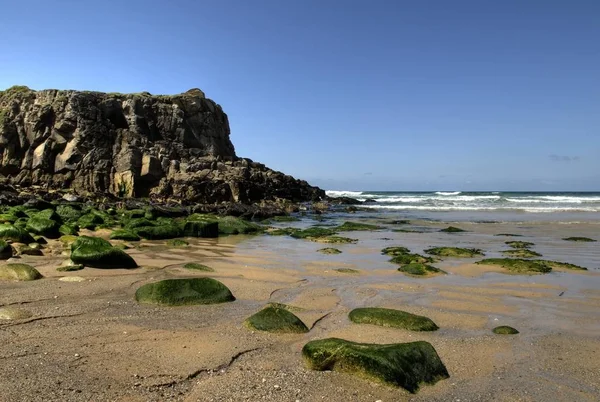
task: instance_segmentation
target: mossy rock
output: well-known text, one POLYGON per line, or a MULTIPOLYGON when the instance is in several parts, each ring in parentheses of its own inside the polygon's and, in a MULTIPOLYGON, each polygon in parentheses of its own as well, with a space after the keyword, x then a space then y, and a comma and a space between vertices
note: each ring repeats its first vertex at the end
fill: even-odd
POLYGON ((187 263, 182 267, 186 269, 195 270, 209 272, 214 272, 214 269, 205 265, 197 263, 187 263))
POLYGON ((549 266, 553 269, 560 269, 579 270, 587 270, 587 268, 573 264, 555 261, 549 260, 535 260, 538 262, 545 264, 549 266))
POLYGON ((306 325, 293 313, 286 309, 273 306, 269 306, 249 317, 245 322, 245 325, 250 328, 256 330, 277 333, 305 333, 309 331, 306 325))
POLYGON ((543 256, 541 254, 531 250, 527 249, 510 249, 512 250, 507 250, 502 252, 502 254, 508 257, 517 258, 531 258, 543 256))
POLYGON ((32 313, 26 310, 18 308, 7 306, 9 307, 4 307, 0 308, 0 320, 5 320, 26 319, 32 317, 32 313))
POLYGON ((339 268, 333 270, 341 273, 350 274, 357 274, 361 272, 359 271, 354 269, 348 268, 339 268))
POLYGON ((400 328, 415 331, 434 331, 440 328, 431 320, 427 317, 412 314, 404 311, 384 308, 358 308, 353 310, 349 314, 350 320, 355 323, 371 324, 386 327, 400 328))
POLYGON ((504 233, 500 233, 495 235, 495 236, 499 236, 512 237, 520 237, 524 236, 520 234, 504 233))
POLYGON ((328 248, 324 248, 317 250, 317 251, 324 254, 340 254, 343 252, 339 250, 340 249, 327 247, 328 248))
POLYGON ((12 248, 6 241, 2 240, 0 240, 0 259, 7 259, 12 257, 12 248))
POLYGON ((402 387, 412 393, 416 393, 422 383, 433 384, 442 379, 450 378, 448 372, 432 345, 424 341, 394 344, 368 344, 352 342, 337 338, 328 338, 309 342, 302 348, 302 354, 309 368, 317 371, 332 370, 339 371, 357 375, 388 384, 402 387))
POLYGON ((63 222, 60 216, 56 213, 54 209, 50 208, 48 208, 36 213, 35 214, 34 216, 41 218, 52 220, 53 220, 59 223, 59 224, 63 222))
POLYGON ((134 232, 139 236, 145 239, 152 240, 161 240, 172 239, 177 238, 182 236, 182 230, 178 227, 174 225, 170 226, 155 226, 139 227, 134 229, 134 232))
POLYGON ((279 228, 277 229, 268 230, 267 229, 266 234, 276 236, 285 236, 283 235, 291 236, 292 234, 300 231, 300 229, 294 228, 279 228))
POLYGON ((328 244, 352 244, 357 242, 359 240, 340 236, 323 236, 325 237, 311 238, 310 239, 311 241, 328 244))
POLYGON ((425 253, 437 256, 444 257, 453 257, 464 258, 475 257, 484 255, 482 250, 473 248, 445 247, 435 247, 425 250, 425 253))
POLYGON ((427 264, 421 263, 409 263, 398 268, 398 271, 402 272, 406 274, 417 276, 423 276, 440 273, 446 273, 440 269, 427 264))
POLYGON ((156 223, 143 217, 139 218, 135 218, 128 220, 124 227, 124 228, 128 230, 132 230, 138 228, 147 227, 151 227, 156 226, 156 223))
POLYGON ((122 250, 114 247, 107 241, 103 239, 95 237, 81 236, 71 245, 71 260, 76 264, 81 264, 85 266, 96 268, 135 268, 138 266, 134 259, 122 250))
POLYGON ((60 226, 58 230, 59 234, 64 235, 71 235, 75 236, 78 235, 78 227, 79 226, 75 225, 64 224, 60 226))
POLYGON ((93 213, 88 213, 83 215, 77 220, 77 224, 82 228, 90 230, 94 230, 100 225, 104 224, 106 222, 101 215, 93 213))
POLYGON ((391 262, 397 264, 403 265, 415 263, 423 264, 436 262, 432 257, 425 256, 415 253, 409 253, 407 254, 399 254, 394 256, 390 261, 391 262))
POLYGON ((540 260, 530 260, 511 258, 490 258, 476 262, 476 264, 483 265, 490 265, 499 266, 505 268, 511 272, 520 274, 541 273, 549 273, 553 269, 548 264, 540 260))
POLYGON ((308 240, 314 239, 336 235, 337 231, 333 229, 315 226, 306 229, 300 230, 296 230, 290 234, 290 236, 299 239, 310 239, 308 240))
POLYGON ((0 239, 15 242, 23 243, 28 244, 34 241, 34 238, 24 229, 12 225, 4 224, 0 224, 0 239))
POLYGON ((527 249, 535 245, 535 244, 531 242, 519 241, 508 241, 504 243, 515 249, 527 249))
POLYGON ((225 216, 218 219, 219 234, 225 235, 246 234, 253 234, 261 232, 265 230, 264 226, 240 218, 229 216, 225 216))
POLYGON ((462 229, 457 227, 451 226, 448 227, 440 230, 440 232, 453 233, 465 232, 466 231, 462 229))
POLYGON ((371 231, 378 230, 382 229, 382 227, 375 225, 362 223, 352 222, 344 222, 343 224, 335 228, 335 230, 342 232, 343 231, 371 231))
POLYGON ((117 229, 110 234, 109 238, 113 240, 135 241, 137 241, 141 240, 140 236, 137 235, 137 234, 130 230, 124 229, 117 229))
POLYGON ((265 221, 280 222, 293 222, 301 220, 297 217, 286 215, 282 216, 275 216, 268 219, 265 221))
POLYGON ((56 270, 60 272, 68 272, 81 270, 85 267, 81 264, 73 264, 71 265, 67 265, 59 267, 56 270))
POLYGON ((208 238, 214 238, 218 237, 219 233, 219 227, 218 222, 186 221, 183 227, 183 236, 189 237, 208 238))
POLYGON ((14 263, 10 264, 0 265, 0 279, 11 280, 25 281, 29 281, 39 279, 43 277, 35 268, 27 264, 17 264, 14 263))
POLYGON ((186 241, 182 239, 171 239, 166 242, 167 246, 172 247, 178 248, 179 247, 184 247, 189 246, 189 242, 186 241))
POLYGON ((38 216, 33 216, 35 217, 30 218, 26 226, 26 230, 30 232, 50 238, 56 238, 60 237, 60 231, 59 233, 60 224, 53 220, 38 216))
POLYGON ((83 217, 83 212, 79 209, 73 206, 69 205, 58 205, 56 208, 56 212, 63 222, 76 222, 82 215, 83 217))
POLYGON ((566 241, 577 242, 597 242, 595 241, 597 240, 586 237, 567 237, 562 239, 566 241))
POLYGON ((425 233, 425 231, 424 230, 414 229, 394 229, 391 231, 399 233, 425 233))
POLYGON ((66 245, 70 245, 75 242, 78 238, 77 236, 71 235, 62 235, 58 240, 62 242, 62 243, 66 245))
POLYGON ((496 334, 507 335, 512 335, 517 334, 520 332, 519 331, 512 327, 508 326, 498 326, 493 329, 492 332, 496 334))
POLYGON ((392 247, 387 247, 381 250, 382 255, 394 256, 406 254, 410 254, 410 250, 408 248, 400 246, 390 246, 392 247))
POLYGON ((135 298, 139 303, 155 304, 171 306, 221 303, 233 301, 236 299, 224 284, 212 278, 194 278, 190 279, 169 279, 147 284, 141 287, 136 291, 135 298))
POLYGON ((17 221, 18 217, 12 214, 0 213, 0 224, 5 223, 12 224, 17 221))
POLYGON ((36 247, 32 247, 29 245, 18 243, 13 243, 13 245, 12 245, 16 252, 16 255, 42 256, 43 254, 41 250, 41 246, 40 245, 36 243, 32 243, 30 244, 35 244, 38 246, 36 247))

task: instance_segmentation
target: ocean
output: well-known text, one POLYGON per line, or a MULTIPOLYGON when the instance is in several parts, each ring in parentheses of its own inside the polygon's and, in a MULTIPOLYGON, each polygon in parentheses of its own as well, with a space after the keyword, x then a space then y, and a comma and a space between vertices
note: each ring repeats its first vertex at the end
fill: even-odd
POLYGON ((327 195, 334 197, 345 196, 368 202, 361 206, 384 213, 400 215, 412 218, 443 220, 454 220, 539 221, 581 222, 600 221, 600 192, 445 192, 441 191, 423 192, 375 191, 349 191, 327 190, 327 195))

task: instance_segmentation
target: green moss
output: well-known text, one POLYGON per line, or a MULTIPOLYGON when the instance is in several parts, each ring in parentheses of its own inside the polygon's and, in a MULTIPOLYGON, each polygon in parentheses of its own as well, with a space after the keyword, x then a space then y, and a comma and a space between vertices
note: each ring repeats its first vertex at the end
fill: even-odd
POLYGON ((408 248, 400 246, 390 246, 392 247, 387 247, 381 250, 381 253, 385 255, 392 256, 402 255, 406 254, 410 254, 410 250, 408 248))
POLYGON ((72 264, 74 265, 70 265, 62 266, 57 268, 57 271, 62 272, 66 272, 82 270, 85 267, 81 264, 72 264))
POLYGON ((214 269, 205 265, 197 263, 186 263, 183 267, 186 269, 203 271, 208 272, 214 272, 214 269))
POLYGON ((7 259, 11 257, 12 255, 12 248, 6 241, 2 240, 0 240, 0 259, 7 259))
POLYGON ((110 234, 109 238, 115 240, 134 241, 138 241, 142 239, 135 232, 125 229, 119 229, 114 231, 110 234))
POLYGON ((502 252, 502 254, 508 257, 517 258, 531 258, 543 256, 541 254, 531 250, 527 249, 513 249, 511 250, 507 250, 502 252))
POLYGON ((398 271, 402 272, 406 274, 418 276, 423 276, 440 273, 445 273, 444 271, 433 266, 422 263, 409 263, 398 268, 398 271))
POLYGON ((29 281, 39 279, 43 277, 35 268, 29 265, 25 264, 8 264, 0 266, 0 279, 11 280, 25 281, 29 281))
POLYGON ((279 229, 267 230, 266 233, 270 235, 277 236, 292 235, 292 234, 300 231, 300 229, 292 228, 277 228, 279 229))
POLYGON ((6 213, 2 213, 1 215, 0 213, 0 224, 5 223, 13 224, 13 223, 17 221, 18 217, 14 215, 6 213))
POLYGON ((251 234, 258 233, 264 231, 264 227, 258 224, 240 218, 229 216, 225 216, 218 219, 219 234, 227 235, 242 234, 251 234))
POLYGON ((341 273, 350 274, 358 274, 359 272, 359 271, 354 269, 348 268, 339 268, 334 270, 341 273))
POLYGON ((382 227, 375 225, 362 223, 352 222, 344 222, 343 224, 335 228, 335 230, 340 231, 370 231, 382 229, 382 227))
POLYGON ((355 243, 359 240, 340 236, 323 236, 325 237, 312 238, 309 240, 316 242, 330 244, 350 244, 355 243))
POLYGON ((75 236, 78 235, 78 226, 76 225, 72 225, 64 224, 59 227, 58 232, 62 235, 71 235, 75 236))
POLYGON ((320 238, 337 234, 336 230, 317 226, 313 226, 306 229, 301 230, 297 230, 290 234, 290 236, 295 238, 302 239, 313 239, 320 238))
POLYGON ((50 238, 58 238, 60 235, 59 231, 60 225, 59 223, 53 220, 38 216, 33 216, 35 217, 30 218, 26 226, 26 230, 30 232, 50 238))
POLYGON ((63 244, 68 245, 72 244, 73 243, 77 240, 77 236, 71 235, 64 235, 59 238, 59 239, 63 244))
POLYGON ((166 244, 171 247, 184 247, 189 246, 189 242, 186 241, 182 239, 173 239, 167 241, 166 244))
POLYGON ((63 222, 76 222, 84 214, 81 210, 71 205, 58 205, 56 208, 56 212, 63 222))
POLYGON ((587 270, 587 268, 573 264, 555 261, 547 260, 536 260, 536 261, 547 265, 554 269, 560 269, 579 270, 587 270))
POLYGON ((319 252, 325 254, 340 254, 343 252, 338 249, 334 248, 331 248, 327 247, 329 248, 324 248, 317 250, 319 252))
POLYGON ((531 247, 534 246, 534 243, 530 242, 520 241, 508 241, 504 243, 506 244, 513 248, 518 249, 526 249, 531 247))
POLYGON ((403 265, 415 263, 423 264, 428 263, 432 263, 436 261, 433 258, 424 256, 414 253, 410 253, 406 254, 400 254, 393 257, 390 262, 397 264, 403 265))
POLYGON ((520 333, 519 332, 519 331, 512 327, 508 326, 498 326, 493 329, 492 332, 496 334, 508 335, 512 335, 520 333))
POLYGON ((33 237, 25 230, 21 228, 12 225, 6 224, 0 224, 0 239, 15 242, 23 243, 28 244, 34 241, 33 237))
POLYGON ((358 308, 353 310, 349 314, 350 320, 355 323, 372 324, 387 327, 400 328, 415 331, 434 331, 440 328, 431 320, 426 317, 412 314, 404 311, 384 308, 358 308))
POLYGON ((14 206, 5 211, 5 213, 16 216, 19 218, 25 218, 29 216, 24 212, 28 209, 27 208, 21 205, 19 206, 14 206))
POLYGON ((145 239, 152 240, 157 240, 172 239, 177 238, 182 236, 182 230, 177 226, 174 225, 170 226, 157 226, 139 227, 134 229, 134 232, 139 236, 145 239))
POLYGON ((524 236, 519 234, 503 233, 499 233, 501 234, 497 234, 494 236, 498 236, 515 237, 520 237, 524 236))
POLYGON ((218 222, 214 221, 213 222, 193 221, 186 221, 183 227, 183 235, 187 237, 210 238, 214 238, 218 237, 219 233, 219 229, 218 222))
POLYGON ((107 241, 103 239, 95 237, 81 236, 71 245, 71 259, 74 263, 96 268, 136 268, 137 264, 134 259, 122 250, 115 248, 107 241))
POLYGON ((462 229, 457 227, 451 226, 448 227, 440 230, 440 232, 453 233, 465 232, 466 231, 462 229))
POLYGON ((141 287, 136 291, 135 298, 138 302, 143 303, 164 305, 171 306, 220 303, 234 301, 235 298, 227 287, 220 282, 211 278, 194 278, 190 279, 169 279, 147 284, 141 287))
POLYGON ((93 213, 88 213, 83 215, 77 220, 77 224, 82 228, 90 230, 96 230, 97 226, 101 225, 105 223, 105 219, 101 215, 93 213))
POLYGON ((52 209, 45 209, 45 210, 35 213, 34 217, 37 217, 52 220, 58 222, 56 223, 61 223, 62 221, 59 215, 52 209))
POLYGON ((434 384, 438 381, 449 377, 448 372, 432 345, 425 341, 397 344, 388 344, 384 345, 356 343, 337 338, 330 338, 308 342, 302 349, 302 354, 309 368, 318 371, 330 370, 341 371, 365 377, 380 382, 402 387, 413 393, 417 392, 422 383, 434 384))
POLYGON ((435 247, 425 250, 426 253, 437 256, 444 257, 451 257, 466 258, 480 256, 484 256, 482 250, 473 248, 446 247, 445 247, 435 247))
POLYGON ((514 273, 524 274, 533 273, 546 273, 551 272, 552 268, 546 263, 540 260, 530 260, 506 258, 489 258, 475 263, 477 264, 484 265, 491 265, 500 266, 514 273))
POLYGON ((294 314, 288 310, 272 306, 269 306, 249 317, 245 322, 246 326, 252 329, 276 333, 305 333, 309 331, 306 325, 294 314))
POLYGON ((596 242, 596 240, 586 237, 567 237, 562 239, 566 241, 579 242, 596 242))
POLYGON ((143 227, 151 227, 156 226, 155 222, 142 217, 143 218, 133 218, 127 221, 127 222, 124 227, 125 229, 130 230, 143 227))

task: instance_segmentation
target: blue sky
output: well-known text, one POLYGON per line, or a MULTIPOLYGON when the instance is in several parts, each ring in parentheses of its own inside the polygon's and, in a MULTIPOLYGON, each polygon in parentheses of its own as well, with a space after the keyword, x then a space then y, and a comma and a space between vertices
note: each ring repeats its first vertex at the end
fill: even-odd
POLYGON ((198 87, 228 112, 236 153, 328 189, 441 190, 600 190, 600 2, 596 0, 497 1, 309 0, 137 1, 29 1, 4 3, 0 19, 0 89, 18 84, 37 89, 51 88, 171 94, 198 87))

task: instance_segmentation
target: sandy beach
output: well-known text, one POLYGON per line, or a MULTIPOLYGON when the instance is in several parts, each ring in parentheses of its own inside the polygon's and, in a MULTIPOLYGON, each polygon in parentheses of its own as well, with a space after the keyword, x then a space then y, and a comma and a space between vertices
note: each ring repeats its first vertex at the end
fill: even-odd
POLYGON ((517 224, 462 224, 468 232, 455 235, 436 232, 443 224, 423 222, 429 233, 398 233, 387 229, 371 232, 351 232, 358 244, 339 245, 340 255, 324 255, 317 252, 323 244, 278 236, 230 236, 213 240, 191 239, 189 247, 168 248, 163 241, 145 242, 128 252, 142 268, 105 270, 89 268, 67 274, 55 271, 65 259, 57 245, 53 256, 24 256, 20 260, 36 267, 46 278, 30 282, 0 281, 0 307, 28 312, 27 318, 0 321, 1 358, 0 401, 236 401, 240 400, 297 401, 542 401, 595 401, 600 393, 600 256, 595 245, 564 242, 561 237, 595 233, 596 225, 540 223, 523 228, 517 224), (426 340, 433 345, 450 373, 450 378, 422 388, 417 394, 343 373, 307 370, 300 352, 306 341, 332 337, 367 343, 393 343, 426 340), (437 265, 449 274, 428 278, 418 278, 402 275, 381 251, 384 246, 404 245, 419 253, 428 246, 447 245, 482 248, 490 257, 505 249, 504 239, 493 234, 518 231, 547 258, 586 265, 589 271, 557 271, 543 275, 510 275, 497 268, 472 264, 476 259, 447 258, 437 265), (232 303, 203 306, 165 307, 138 304, 133 297, 138 286, 164 278, 209 276, 223 282, 238 299, 232 303), (350 323, 347 312, 356 307, 388 307, 426 316, 437 322, 440 331, 419 332, 350 323), (250 330, 243 325, 244 320, 270 302, 286 303, 311 330, 305 334, 282 335, 250 330), (521 332, 515 336, 500 336, 490 332, 496 325, 511 325, 521 332), (199 262, 214 268, 215 272, 196 272, 181 268, 188 262, 199 262), (359 273, 335 271, 347 267, 359 273))

